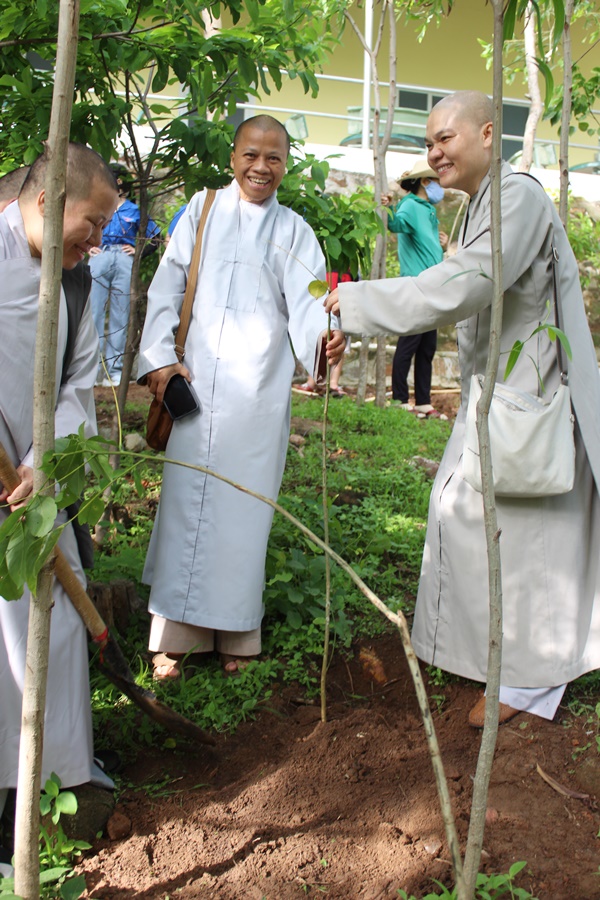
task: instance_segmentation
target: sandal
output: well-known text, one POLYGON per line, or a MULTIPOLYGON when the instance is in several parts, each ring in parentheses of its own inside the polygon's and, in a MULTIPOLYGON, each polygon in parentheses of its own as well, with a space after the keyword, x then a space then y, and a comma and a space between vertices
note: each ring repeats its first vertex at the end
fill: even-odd
POLYGON ((448 416, 434 409, 426 413, 418 415, 419 418, 432 419, 438 419, 444 421, 448 421, 448 416))
POLYGON ((318 385, 311 386, 308 382, 300 385, 294 385, 293 388, 298 391, 308 394, 310 396, 321 396, 323 392, 318 385))
POLYGON ((152 657, 153 671, 153 680, 161 682, 174 681, 181 677, 181 673, 182 665, 185 654, 174 654, 158 653, 152 657))
POLYGON ((392 399, 388 401, 387 405, 391 408, 401 409, 402 410, 411 413, 415 413, 416 411, 414 406, 408 402, 403 402, 396 399, 392 399))
POLYGON ((448 421, 448 416, 440 412, 433 407, 431 407, 428 409, 424 409, 419 407, 415 407, 414 411, 419 419, 437 419, 445 421, 448 421))
POLYGON ((348 396, 346 391, 344 389, 337 387, 339 388, 330 388, 330 397, 335 398, 343 398, 348 396))
POLYGON ((221 663, 224 674, 229 677, 238 677, 250 664, 250 663, 258 658, 257 656, 241 657, 229 654, 221 653, 220 656, 221 663))

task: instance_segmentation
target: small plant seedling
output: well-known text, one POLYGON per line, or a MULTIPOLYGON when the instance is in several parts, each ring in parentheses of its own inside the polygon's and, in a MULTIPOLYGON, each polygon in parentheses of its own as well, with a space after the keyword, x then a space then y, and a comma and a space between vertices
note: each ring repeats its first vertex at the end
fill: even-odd
MULTIPOLYGON (((83 875, 73 876, 73 861, 85 850, 90 849, 91 845, 86 842, 67 838, 60 822, 61 815, 74 815, 77 810, 77 799, 71 791, 60 791, 61 782, 56 773, 52 773, 45 785, 40 798, 40 812, 43 817, 49 816, 55 828, 51 830, 40 822, 40 897, 49 900, 56 898, 63 900, 77 900, 86 889, 85 879, 83 875)), ((0 897, 5 899, 14 898, 14 878, 0 878, 0 897)))

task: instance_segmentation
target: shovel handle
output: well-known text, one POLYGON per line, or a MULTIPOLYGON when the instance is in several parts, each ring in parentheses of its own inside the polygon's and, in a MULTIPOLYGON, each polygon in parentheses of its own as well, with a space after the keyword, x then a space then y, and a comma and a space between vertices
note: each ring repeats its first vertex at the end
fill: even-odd
MULTIPOLYGON (((55 575, 67 594, 71 602, 83 621, 94 642, 104 647, 108 638, 108 629, 87 593, 81 584, 60 548, 56 546, 54 551, 55 561, 55 575)), ((0 481, 7 490, 13 491, 21 482, 17 471, 1 442, 0 443, 0 481)))

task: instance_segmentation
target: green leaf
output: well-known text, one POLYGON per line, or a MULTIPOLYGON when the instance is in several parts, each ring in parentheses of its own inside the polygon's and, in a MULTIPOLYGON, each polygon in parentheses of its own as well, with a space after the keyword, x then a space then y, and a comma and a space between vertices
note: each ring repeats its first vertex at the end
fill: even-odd
POLYGON ((60 886, 60 894, 61 900, 77 900, 86 891, 86 883, 84 875, 79 875, 68 879, 60 886))
POLYGON ((238 54, 238 58, 237 60, 240 77, 246 87, 253 85, 256 81, 257 72, 255 63, 246 56, 242 54, 238 54))
POLYGON ((81 524, 96 525, 104 513, 105 505, 103 497, 100 494, 87 501, 87 499, 80 508, 77 518, 81 524))
POLYGON ((544 60, 536 58, 536 63, 545 81, 545 94, 544 103, 545 109, 548 109, 551 103, 554 92, 554 84, 552 72, 551 70, 544 60))
MULTIPOLYGON (((315 162, 311 167, 311 177, 318 185, 324 192, 325 186, 326 173, 322 165, 315 162)), ((327 164, 327 170, 329 167, 327 164)))
POLYGON ((169 74, 168 66, 161 60, 159 59, 156 70, 152 83, 152 91, 156 94, 160 93, 167 85, 169 74))
POLYGON ((14 601, 20 599, 23 593, 23 583, 17 584, 9 574, 5 566, 0 566, 0 596, 6 601, 14 601))
POLYGON ((302 617, 299 611, 292 608, 287 609, 287 620, 291 628, 298 630, 302 625, 302 617))
POLYGON ((557 48, 560 44, 562 39, 565 22, 565 13, 564 0, 553 0, 554 14, 553 44, 553 48, 557 48))
POLYGON ((513 38, 516 20, 518 0, 509 0, 504 12, 503 27, 503 38, 504 42, 510 41, 513 38))
POLYGON ((259 18, 259 10, 258 3, 254 0, 245 0, 245 7, 253 22, 257 22, 259 18))
POLYGON ((326 281, 315 279, 309 283, 308 290, 311 296, 317 300, 326 295, 329 291, 329 287, 326 281))
POLYGON ((507 379, 514 368, 523 349, 524 344, 522 340, 517 340, 513 345, 509 354, 509 355, 504 373, 504 380, 507 379))
POLYGON ((51 776, 46 782, 44 786, 44 792, 50 797, 55 798, 59 795, 60 781, 59 783, 51 776))
POLYGON ((573 359, 572 358, 572 352, 570 343, 565 333, 559 328, 553 327, 553 330, 556 336, 559 340, 562 346, 566 353, 569 360, 573 359))
POLYGON ((56 882, 70 871, 72 871, 67 867, 53 867, 55 868, 48 869, 40 873, 40 884, 51 884, 56 882))
POLYGON ((27 506, 25 517, 26 527, 29 532, 37 537, 45 536, 52 528, 58 512, 56 502, 52 497, 46 496, 42 497, 37 497, 27 506))
POLYGON ((336 269, 339 267, 333 263, 337 263, 342 252, 342 245, 340 241, 337 237, 331 235, 326 238, 326 245, 331 266, 332 269, 336 269))
POLYGON ((70 791, 62 791, 56 798, 55 804, 58 811, 62 814, 71 815, 75 815, 77 811, 77 800, 74 793, 70 791))

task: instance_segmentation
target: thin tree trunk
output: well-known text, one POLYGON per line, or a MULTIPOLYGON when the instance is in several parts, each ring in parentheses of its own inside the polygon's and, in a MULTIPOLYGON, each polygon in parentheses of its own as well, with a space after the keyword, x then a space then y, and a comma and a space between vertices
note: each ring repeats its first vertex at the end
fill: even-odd
MULTIPOLYGON (((79 15, 79 0, 60 0, 57 57, 51 117, 47 148, 49 159, 45 179, 45 207, 39 306, 37 328, 34 387, 34 491, 54 495, 54 484, 38 469, 44 453, 54 447, 54 414, 56 399, 56 354, 60 289, 63 249, 63 224, 67 157, 76 64, 79 15)), ((36 597, 31 596, 23 696, 22 721, 18 776, 15 839, 15 893, 26 900, 39 897, 39 807, 49 646, 50 614, 52 603, 53 571, 51 563, 47 562, 38 576, 36 597)))
MULTIPOLYGON (((141 327, 140 314, 142 291, 140 272, 141 263, 146 240, 146 233, 149 216, 149 204, 148 187, 156 154, 160 140, 160 136, 147 105, 147 98, 151 87, 153 71, 147 75, 145 89, 137 91, 137 99, 146 113, 147 120, 154 133, 153 146, 145 162, 142 157, 137 142, 133 120, 129 112, 127 120, 127 129, 135 161, 134 166, 139 180, 139 191, 138 202, 140 213, 140 221, 137 235, 130 282, 130 301, 126 344, 120 383, 117 393, 117 406, 112 424, 111 439, 116 442, 120 442, 123 419, 134 360, 138 347, 141 327)), ((118 453, 111 456, 111 466, 118 468, 120 458, 118 453)), ((110 505, 110 490, 107 494, 107 509, 110 505)), ((131 86, 128 79, 125 90, 129 93, 131 86)))
MULTIPOLYGON (((380 198, 381 194, 387 191, 387 179, 385 163, 385 157, 392 133, 394 112, 396 103, 396 32, 393 1, 383 0, 376 42, 374 47, 370 48, 351 15, 346 11, 345 16, 369 57, 371 66, 371 77, 374 99, 373 144, 374 184, 375 197, 380 198), (380 137, 381 99, 377 60, 382 40, 387 17, 389 32, 389 85, 387 119, 384 134, 380 137)), ((378 336, 376 356, 376 405, 383 407, 386 401, 386 336, 378 336)), ((369 279, 380 279, 386 276, 386 256, 387 228, 377 237, 369 279)), ((363 337, 359 362, 359 379, 356 402, 359 406, 364 401, 366 393, 368 355, 368 337, 363 337)), ((379 213, 383 222, 387 226, 387 211, 380 206, 379 213)))
POLYGON ((538 123, 542 114, 543 106, 539 84, 539 71, 536 61, 535 11, 531 2, 529 1, 525 15, 524 40, 528 91, 530 100, 530 107, 525 129, 523 143, 523 151, 518 171, 529 172, 533 161, 534 144, 538 123))
MULTIPOLYGON (((380 28, 377 42, 372 61, 372 76, 377 126, 374 125, 373 150, 375 185, 375 195, 378 200, 387 189, 386 154, 391 137, 396 100, 396 33, 393 3, 389 0, 384 0, 382 7, 380 28), (389 33, 389 51, 388 55, 389 75, 388 105, 386 127, 380 140, 379 122, 381 106, 377 58, 381 43, 386 17, 388 21, 389 33)), ((376 364, 376 391, 375 402, 378 407, 384 407, 386 402, 386 335, 379 335, 377 339, 376 364)), ((386 277, 387 227, 388 212, 380 205, 379 212, 385 227, 385 231, 377 236, 371 279, 381 279, 386 277)))
POLYGON ((571 34, 570 29, 574 6, 574 0, 566 0, 565 7, 565 18, 563 34, 563 92, 559 157, 560 185, 559 214, 564 227, 567 228, 568 206, 569 167, 569 132, 572 103, 573 78, 572 61, 571 34))
POLYGON ((502 121, 502 86, 503 0, 492 0, 494 15, 493 93, 494 99, 493 154, 491 172, 491 224, 492 268, 494 287, 488 356, 482 395, 477 406, 477 428, 480 450, 485 528, 489 576, 489 638, 484 727, 473 789, 473 796, 464 868, 465 898, 473 898, 480 863, 484 832, 488 793, 498 730, 499 694, 502 651, 502 592, 499 538, 493 482, 488 416, 498 369, 503 312, 500 177, 502 121))

